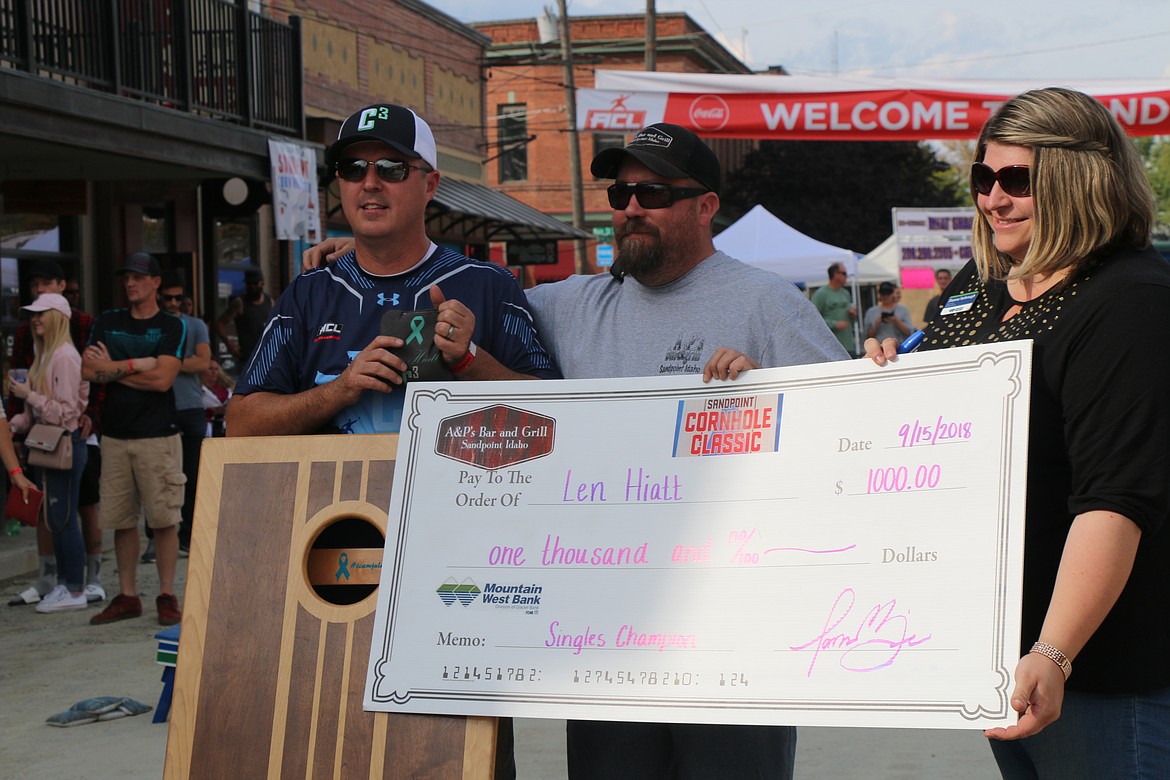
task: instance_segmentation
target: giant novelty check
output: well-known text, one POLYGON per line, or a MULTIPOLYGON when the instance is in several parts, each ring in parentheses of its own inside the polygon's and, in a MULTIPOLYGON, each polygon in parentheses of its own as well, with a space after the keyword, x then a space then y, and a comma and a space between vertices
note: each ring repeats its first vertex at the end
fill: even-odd
POLYGON ((1008 701, 1018 654, 1031 343, 1015 342, 906 356, 882 369, 865 360, 749 372, 736 381, 703 384, 697 376, 546 382, 416 384, 409 387, 400 438, 366 691, 366 709, 419 713, 718 723, 978 728, 1015 722, 1008 701))

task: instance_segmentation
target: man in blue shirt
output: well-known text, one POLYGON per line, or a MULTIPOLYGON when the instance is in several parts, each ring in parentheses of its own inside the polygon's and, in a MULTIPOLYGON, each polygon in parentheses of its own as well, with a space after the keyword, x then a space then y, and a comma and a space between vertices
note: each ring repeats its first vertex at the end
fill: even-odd
POLYGON ((375 104, 353 114, 342 125, 337 139, 326 151, 326 162, 337 178, 343 210, 355 237, 355 249, 333 265, 303 273, 280 296, 253 355, 248 360, 227 411, 228 436, 281 434, 397 432, 400 424, 407 364, 396 352, 422 336, 413 323, 405 337, 380 335, 382 318, 387 311, 411 312, 434 309, 433 346, 454 378, 480 380, 560 377, 536 335, 524 296, 513 276, 501 266, 469 259, 454 251, 436 246, 425 233, 425 211, 439 184, 435 141, 428 125, 411 110, 392 104, 375 104))

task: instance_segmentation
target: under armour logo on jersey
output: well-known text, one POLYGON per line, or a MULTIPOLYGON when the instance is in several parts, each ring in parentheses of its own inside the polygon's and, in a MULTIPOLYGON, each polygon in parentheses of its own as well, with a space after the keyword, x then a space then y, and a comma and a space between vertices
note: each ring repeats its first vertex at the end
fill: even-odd
POLYGON ((397 307, 399 303, 399 294, 394 293, 388 299, 384 293, 379 293, 377 300, 379 306, 385 306, 388 302, 392 307, 397 307))

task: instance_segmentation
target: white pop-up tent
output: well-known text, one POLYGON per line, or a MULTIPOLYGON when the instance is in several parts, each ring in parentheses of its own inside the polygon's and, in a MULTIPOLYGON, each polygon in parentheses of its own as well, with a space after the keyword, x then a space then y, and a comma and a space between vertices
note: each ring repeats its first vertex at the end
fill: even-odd
POLYGON ((756 205, 741 218, 714 237, 715 247, 729 255, 748 264, 776 273, 800 286, 814 286, 827 282, 827 268, 834 262, 843 263, 852 277, 856 274, 857 261, 853 252, 818 241, 792 228, 760 205, 756 205))
POLYGON ((891 234, 887 239, 859 260, 857 268, 859 283, 863 285, 880 283, 882 281, 900 282, 900 249, 896 239, 896 235, 891 234))

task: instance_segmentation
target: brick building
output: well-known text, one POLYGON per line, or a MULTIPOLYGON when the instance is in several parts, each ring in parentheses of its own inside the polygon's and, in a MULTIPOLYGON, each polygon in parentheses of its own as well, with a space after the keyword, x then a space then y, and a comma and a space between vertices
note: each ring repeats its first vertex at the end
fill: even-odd
MULTIPOLYGON (((319 165, 344 116, 375 101, 397 102, 415 108, 436 131, 443 182, 427 217, 430 237, 485 255, 489 241, 532 241, 574 235, 567 225, 484 187, 485 111, 483 65, 487 37, 418 0, 157 0, 0 2, 0 338, 7 338, 19 324, 15 313, 28 296, 27 269, 36 260, 53 259, 81 283, 86 310, 96 311, 120 303, 122 293, 113 272, 128 253, 145 249, 185 276, 200 314, 213 320, 242 288, 246 270, 261 268, 270 294, 277 294, 299 269, 299 250, 292 242, 276 242, 271 208, 269 140, 314 146, 319 165)), ((344 233, 346 226, 328 186, 322 201, 326 228, 344 233)))
MULTIPOLYGON (((537 19, 474 23, 475 29, 489 37, 487 83, 487 182, 502 192, 568 223, 572 221, 568 139, 563 64, 559 40, 542 43, 537 19)), ((628 14, 569 18, 576 87, 592 88, 596 69, 642 70, 645 66, 645 15, 628 14)), ((656 25, 656 59, 659 72, 747 73, 750 69, 684 13, 658 14, 656 25)), ((588 169, 593 156, 604 147, 625 145, 626 135, 584 132, 580 136, 586 227, 605 243, 610 236, 611 212, 605 197, 606 181, 594 180, 588 169)), ((530 281, 556 280, 573 273, 573 248, 569 242, 561 242, 556 265, 533 265, 530 281)), ((718 140, 710 143, 724 164, 725 173, 737 166, 757 142, 746 140, 718 140)), ((597 240, 589 243, 588 260, 590 270, 597 270, 597 240)))
MULTIPOLYGON (((408 106, 425 119, 434 131, 443 180, 428 215, 428 234, 433 240, 449 242, 472 256, 486 256, 489 241, 526 241, 567 235, 564 225, 497 194, 484 186, 485 118, 483 60, 489 40, 481 33, 418 0, 282 0, 278 14, 299 16, 302 25, 307 138, 325 146, 334 140, 342 120, 359 107, 374 102, 390 102, 408 106)), ((334 233, 348 233, 337 197, 336 185, 327 175, 323 201, 325 228, 334 233)))

